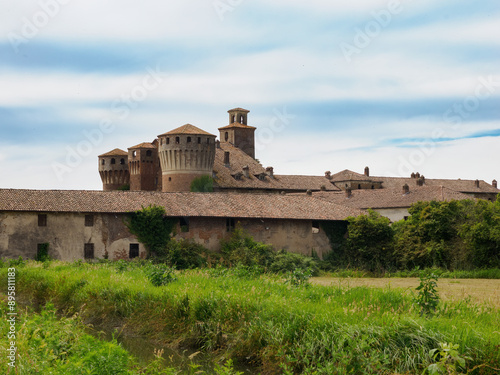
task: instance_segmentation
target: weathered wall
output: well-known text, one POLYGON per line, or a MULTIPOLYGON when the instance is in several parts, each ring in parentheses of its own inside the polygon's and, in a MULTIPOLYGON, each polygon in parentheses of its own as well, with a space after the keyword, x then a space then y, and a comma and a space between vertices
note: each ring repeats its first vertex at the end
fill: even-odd
MULTIPOLYGON (((130 243, 138 243, 137 239, 129 233, 123 222, 123 216, 108 214, 94 214, 94 225, 90 227, 85 227, 85 213, 47 213, 47 227, 38 227, 38 213, 12 212, 1 212, 0 217, 0 257, 15 258, 21 256, 25 258, 35 258, 37 251, 37 245, 41 243, 49 243, 49 254, 52 258, 67 261, 72 261, 84 258, 84 243, 94 243, 94 258, 104 258, 107 252, 109 259, 128 258, 130 243)), ((145 249, 141 243, 139 249, 141 258, 145 256, 145 249)))
POLYGON ((408 208, 387 208, 383 209, 375 209, 373 210, 384 216, 388 218, 393 222, 395 222, 404 219, 404 217, 407 217, 411 215, 408 212, 408 208))
MULTIPOLYGON (((325 254, 330 251, 330 246, 329 241, 325 233, 320 229, 317 233, 313 233, 312 222, 309 220, 289 220, 255 219, 235 219, 235 223, 239 222, 244 229, 257 241, 273 245, 276 250, 284 249, 288 251, 302 254, 310 256, 313 249, 321 258, 325 254)), ((220 250, 220 240, 231 235, 227 231, 226 218, 189 218, 189 232, 181 232, 180 226, 177 227, 177 238, 191 239, 214 251, 220 250)))

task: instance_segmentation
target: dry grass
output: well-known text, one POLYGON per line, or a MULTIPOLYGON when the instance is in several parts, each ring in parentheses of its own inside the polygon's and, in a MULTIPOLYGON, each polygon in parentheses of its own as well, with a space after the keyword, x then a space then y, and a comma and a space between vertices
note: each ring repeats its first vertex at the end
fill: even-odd
MULTIPOLYGON (((458 301, 471 298, 469 299, 473 302, 489 304, 500 309, 500 280, 496 279, 439 279, 438 284, 438 293, 442 300, 447 301, 458 301)), ((364 286, 378 288, 399 288, 406 289, 408 293, 419 285, 419 278, 344 278, 322 277, 311 278, 312 284, 351 287, 364 286)))

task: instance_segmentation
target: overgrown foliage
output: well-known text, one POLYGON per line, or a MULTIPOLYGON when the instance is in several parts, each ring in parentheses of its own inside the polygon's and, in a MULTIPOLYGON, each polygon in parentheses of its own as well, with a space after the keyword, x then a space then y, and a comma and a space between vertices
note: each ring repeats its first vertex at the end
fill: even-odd
POLYGON ((330 239, 332 250, 325 258, 331 268, 352 268, 377 273, 392 272, 398 269, 421 269, 435 267, 451 270, 468 270, 476 268, 500 268, 500 200, 493 202, 481 200, 464 200, 462 201, 440 201, 418 202, 409 209, 410 216, 405 220, 391 224, 389 220, 372 211, 365 215, 348 219, 346 240, 342 242, 339 228, 331 228, 327 226, 325 231, 330 239))
POLYGON ((419 285, 416 289, 418 292, 417 296, 414 297, 414 301, 420 308, 420 315, 423 316, 424 315, 429 316, 435 313, 439 302, 439 296, 437 292, 437 285, 438 277, 433 274, 421 277, 419 285))
POLYGON ((151 205, 129 214, 128 220, 124 221, 130 232, 136 236, 141 243, 143 243, 147 251, 147 256, 166 256, 166 248, 171 239, 171 234, 176 223, 174 219, 165 216, 166 214, 165 210, 162 206, 151 205))
POLYGON ((209 175, 202 175, 204 176, 197 177, 192 180, 190 187, 190 191, 193 192, 213 192, 213 182, 214 184, 213 178, 209 175))

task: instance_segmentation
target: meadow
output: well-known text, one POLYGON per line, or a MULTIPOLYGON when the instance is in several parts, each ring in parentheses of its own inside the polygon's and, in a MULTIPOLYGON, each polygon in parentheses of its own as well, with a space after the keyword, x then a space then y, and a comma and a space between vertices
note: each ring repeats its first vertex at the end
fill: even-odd
MULTIPOLYGON (((336 280, 328 286, 299 282, 285 275, 260 274, 249 268, 226 269, 221 267, 178 271, 172 272, 166 285, 155 286, 151 265, 139 262, 65 263, 53 261, 20 263, 16 268, 16 290, 18 301, 44 315, 57 313, 60 323, 69 324, 67 320, 77 316, 80 324, 107 331, 116 329, 122 335, 146 338, 158 348, 165 346, 209 353, 218 367, 212 373, 237 373, 226 360, 249 365, 260 374, 419 374, 442 357, 430 355, 430 350, 442 348, 444 343, 456 345, 456 356, 448 358, 448 369, 470 374, 496 374, 500 368, 500 308, 490 301, 471 298, 461 299, 440 299, 436 310, 424 313, 407 287, 400 288, 393 285, 376 288, 336 280), (54 313, 47 312, 46 303, 53 305, 54 313), (459 368, 463 360, 466 368, 459 368)), ((50 357, 29 354, 30 344, 19 347, 19 358, 32 358, 34 366, 45 360, 51 363, 39 367, 61 364, 71 355, 67 348, 49 351, 50 357)), ((120 363, 126 363, 119 374, 148 373, 146 367, 138 368, 125 352, 120 363)), ((100 342, 94 346, 102 351, 124 350, 115 342, 100 342)), ((1 268, 0 273, 2 285, 6 285, 7 268, 1 268)), ((27 330, 19 340, 27 340, 34 335, 27 330)), ((37 334, 41 335, 49 324, 41 323, 37 334)), ((5 359, 0 357, 0 366, 6 368, 5 359)), ((94 369, 87 373, 105 374, 94 369)), ((30 312, 26 318, 39 316, 30 312)), ((3 339, 0 350, 8 343, 3 339)), ((19 372, 28 374, 45 372, 19 372)), ((176 369, 168 369, 172 375, 176 369)))

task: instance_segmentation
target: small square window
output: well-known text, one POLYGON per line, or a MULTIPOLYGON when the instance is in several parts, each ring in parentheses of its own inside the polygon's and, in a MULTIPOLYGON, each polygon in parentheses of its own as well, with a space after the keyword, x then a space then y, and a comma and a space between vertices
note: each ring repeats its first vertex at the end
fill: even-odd
POLYGON ((94 244, 92 243, 85 243, 84 246, 84 259, 94 259, 94 244))
POLYGON ((139 257, 139 244, 135 243, 131 243, 129 247, 129 257, 130 259, 139 257))
POLYGON ((47 225, 47 214, 39 214, 38 217, 38 226, 41 227, 46 227, 47 225))
POLYGON ((94 215, 88 214, 90 215, 85 215, 85 226, 88 227, 93 227, 94 225, 94 215))

